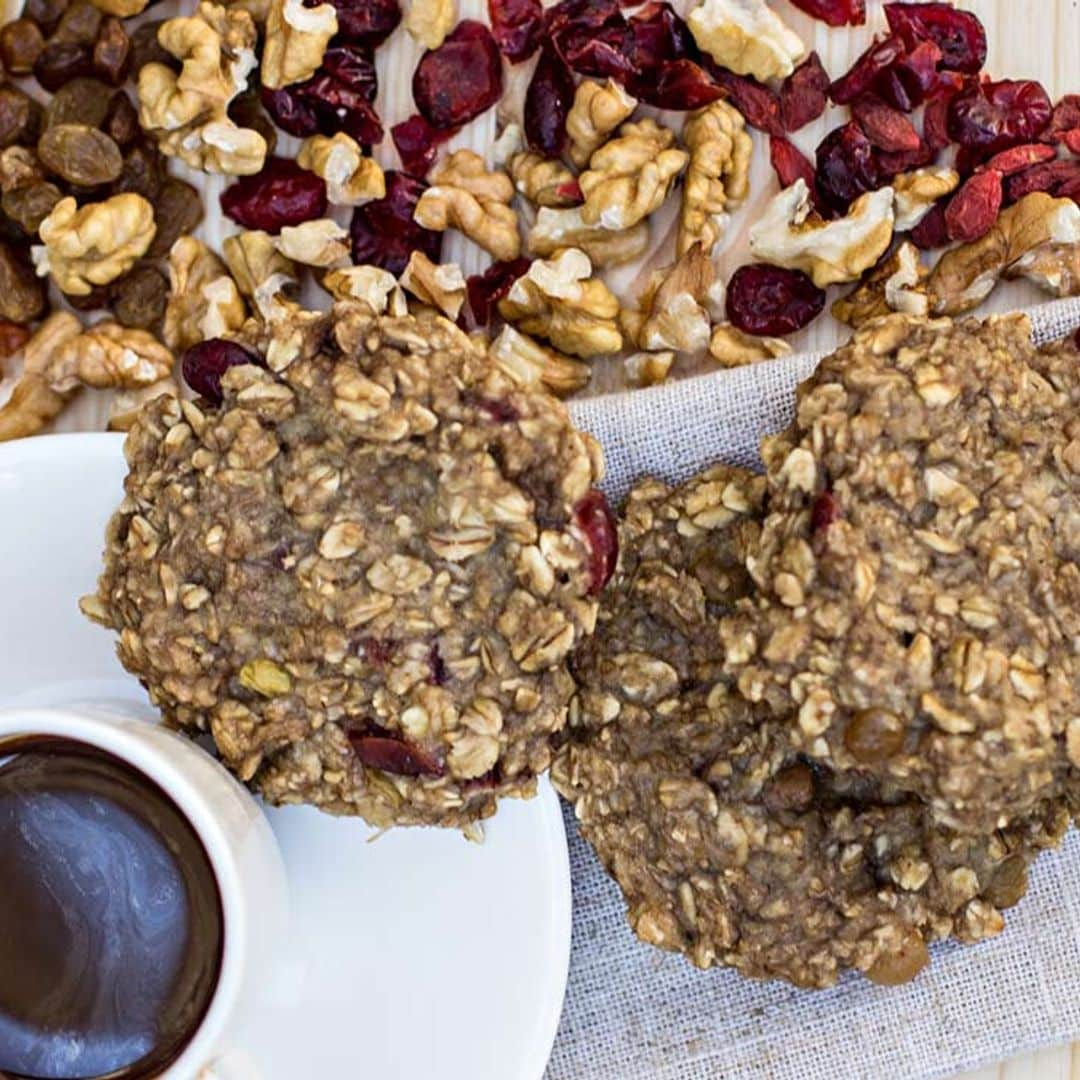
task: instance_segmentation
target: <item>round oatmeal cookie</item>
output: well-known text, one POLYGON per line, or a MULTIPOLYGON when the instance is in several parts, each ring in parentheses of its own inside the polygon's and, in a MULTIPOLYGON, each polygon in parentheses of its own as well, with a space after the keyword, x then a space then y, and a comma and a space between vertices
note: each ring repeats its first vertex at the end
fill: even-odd
POLYGON ((310 803, 334 813, 360 815, 376 826, 415 824, 465 826, 494 812, 498 797, 530 795, 550 760, 552 735, 563 727, 573 686, 567 654, 594 627, 598 594, 615 563, 615 526, 596 484, 603 470, 599 446, 572 427, 563 405, 548 393, 518 384, 452 324, 438 317, 373 319, 357 306, 339 305, 330 317, 304 322, 302 334, 267 351, 273 371, 256 364, 231 367, 222 378, 222 405, 159 399, 141 415, 127 440, 126 501, 109 525, 104 573, 86 611, 119 632, 119 658, 144 684, 167 721, 190 732, 209 731, 225 764, 273 803, 310 803))
POLYGON ((728 664, 744 697, 797 720, 789 726, 792 747, 818 763, 883 779, 925 800, 941 825, 983 834, 1059 795, 1080 755, 1080 432, 1075 405, 1076 368, 1036 351, 1025 316, 956 322, 895 316, 872 323, 826 360, 798 392, 796 420, 763 448, 768 474, 768 508, 758 545, 746 562, 761 595, 745 601, 723 629, 728 664))
POLYGON ((574 804, 582 832, 625 895, 632 930, 647 943, 683 953, 697 966, 728 965, 751 977, 784 979, 803 987, 828 987, 849 967, 887 985, 909 980, 928 962, 927 942, 949 936, 972 942, 997 933, 1003 926, 1002 910, 1019 900, 1026 888, 1027 869, 1036 852, 1059 841, 1068 819, 1061 805, 1050 801, 1004 830, 968 837, 936 827, 919 801, 859 775, 836 775, 790 750, 781 723, 738 695, 724 669, 720 619, 753 585, 742 564, 756 544, 764 480, 721 465, 674 490, 646 480, 628 497, 622 529, 619 573, 603 597, 596 634, 576 652, 573 669, 580 687, 551 773, 557 789, 574 804))

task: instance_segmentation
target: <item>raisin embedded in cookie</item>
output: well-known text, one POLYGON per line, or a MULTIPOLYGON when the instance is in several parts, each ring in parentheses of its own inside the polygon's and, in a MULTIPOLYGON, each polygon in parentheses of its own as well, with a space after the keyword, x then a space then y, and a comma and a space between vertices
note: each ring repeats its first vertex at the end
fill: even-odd
POLYGON ((227 370, 220 407, 161 399, 142 414, 127 441, 126 501, 109 526, 105 568, 91 613, 119 632, 119 658, 142 680, 169 722, 190 732, 209 730, 224 763, 273 803, 310 803, 335 813, 359 814, 375 825, 426 824, 462 826, 493 813, 499 796, 531 794, 551 758, 551 738, 563 725, 572 688, 567 655, 594 624, 598 593, 614 565, 615 528, 595 485, 603 471, 598 445, 572 427, 562 404, 548 394, 517 384, 453 325, 437 317, 374 319, 355 306, 340 305, 328 320, 305 323, 304 346, 288 364, 297 342, 269 354, 279 372, 250 364, 227 370))
POLYGON ((879 983, 898 983, 912 978, 928 961, 927 942, 950 935, 973 942, 1002 929, 1001 911, 1023 895, 1028 865, 1039 849, 1057 843, 1067 822, 1060 803, 1050 801, 1001 832, 967 837, 936 827, 921 802, 864 777, 837 775, 790 750, 783 723, 739 696, 725 671, 720 619, 754 588, 743 562, 757 545, 764 479, 722 465, 673 490, 653 480, 638 485, 625 507, 620 571, 603 597, 595 635, 579 648, 572 666, 580 688, 551 773, 557 789, 574 804, 581 830, 625 895, 631 927, 650 944, 685 953, 698 967, 726 964, 751 977, 784 979, 805 987, 828 986, 847 968, 857 968, 879 983))
POLYGON ((926 800, 942 825, 985 833, 1058 794, 1080 749, 1077 715, 1080 704, 1078 537, 1080 533, 1080 446, 1070 390, 1047 377, 1022 315, 956 322, 896 316, 874 322, 826 360, 799 390, 796 419, 788 431, 765 444, 769 510, 748 565, 761 592, 725 626, 725 652, 742 694, 782 717, 795 712, 792 747, 816 762, 877 777, 926 800))

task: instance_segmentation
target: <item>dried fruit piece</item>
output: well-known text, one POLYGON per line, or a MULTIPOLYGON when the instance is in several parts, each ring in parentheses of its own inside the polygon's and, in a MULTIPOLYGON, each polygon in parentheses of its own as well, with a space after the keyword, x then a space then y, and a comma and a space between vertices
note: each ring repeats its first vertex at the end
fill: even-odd
POLYGON ((817 287, 805 273, 766 264, 752 264, 739 267, 728 284, 726 306, 727 317, 733 325, 747 333, 766 336, 783 336, 803 328, 822 312, 826 300, 825 292, 817 287))
POLYGON ((46 296, 45 283, 35 276, 34 269, 24 252, 11 245, 0 242, 0 318, 19 324, 27 324, 41 316, 46 308, 46 296))
POLYGON ((289 134, 302 138, 319 133, 321 129, 319 112, 315 103, 299 95, 294 86, 273 90, 263 87, 260 92, 262 104, 277 125, 289 134))
POLYGON ((900 37, 894 35, 872 44, 857 60, 849 71, 830 85, 829 95, 836 104, 848 104, 871 90, 876 79, 906 52, 905 47, 900 37))
POLYGON ((138 118, 138 113, 127 93, 121 90, 115 93, 110 100, 108 109, 101 125, 103 131, 113 139, 122 151, 130 146, 142 134, 138 118))
POLYGON ((950 101, 947 116, 947 129, 951 138, 962 145, 987 157, 1017 144, 1034 141, 1049 124, 1052 112, 1050 101, 1043 87, 1037 82, 1029 80, 1002 80, 997 82, 980 83, 973 81, 950 101))
POLYGON ((103 124, 114 97, 123 96, 100 80, 91 78, 77 78, 66 84, 52 96, 46 107, 44 121, 46 128, 61 124, 81 124, 95 129, 103 124))
POLYGON ((31 145, 36 141, 40 130, 43 111, 40 105, 14 86, 2 86, 0 90, 0 147, 6 147, 14 144, 31 145))
POLYGON ((488 8, 493 36, 504 55, 514 64, 530 57, 540 45, 543 26, 543 8, 539 0, 488 0, 488 8))
POLYGON ((36 23, 24 17, 6 23, 0 31, 0 55, 5 71, 13 75, 24 75, 30 73, 44 46, 44 38, 41 30, 36 23))
POLYGON ((530 146, 547 158, 561 156, 566 140, 566 120, 574 101, 575 85, 569 68, 554 48, 544 47, 527 91, 524 107, 524 129, 530 146))
POLYGON ((786 130, 782 119, 780 98, 768 87, 752 79, 718 69, 714 74, 719 85, 726 90, 731 101, 743 116, 747 124, 771 135, 784 135, 786 130))
POLYGON ((592 595, 599 594, 611 579, 618 561, 618 533, 615 518, 605 496, 597 489, 592 489, 574 508, 574 525, 583 534, 589 549, 589 560, 588 564, 589 582, 588 592, 592 595))
POLYGON ((114 282, 109 289, 110 306, 118 321, 125 326, 150 331, 159 325, 164 316, 168 291, 168 281, 161 271, 149 263, 144 263, 135 267, 131 272, 114 282))
POLYGON ((27 0, 23 7, 22 15, 37 24, 46 35, 51 34, 55 29, 60 19, 70 5, 70 0, 27 0))
POLYGON ((948 230, 945 218, 946 202, 937 202, 911 230, 909 234, 913 243, 922 250, 930 250, 941 247, 949 242, 948 230))
POLYGON ((181 366, 184 379, 193 392, 215 405, 222 402, 221 378, 228 369, 235 366, 251 364, 263 366, 263 357, 236 342, 221 338, 211 338, 194 345, 184 353, 181 366))
POLYGON ((367 767, 397 775, 442 777, 445 773, 445 766, 432 755, 415 744, 391 735, 376 735, 348 732, 349 741, 359 761, 367 767))
POLYGON ((969 74, 977 74, 986 62, 987 42, 985 30, 978 18, 971 13, 959 10, 950 3, 929 2, 925 3, 886 3, 884 9, 891 31, 901 37, 909 50, 914 49, 920 41, 932 41, 942 52, 941 64, 944 68, 969 74))
POLYGON ((885 152, 906 152, 919 149, 922 141, 911 121, 901 112, 888 105, 880 98, 872 94, 867 94, 855 100, 851 105, 852 116, 873 145, 885 152))
POLYGON ((134 56, 132 43, 120 19, 110 15, 103 19, 92 51, 92 66, 97 76, 114 86, 120 86, 130 72, 134 56))
POLYGON ((771 136, 769 141, 771 163, 777 175, 781 187, 788 187, 801 177, 804 181, 812 192, 815 184, 815 173, 814 166, 798 148, 783 136, 771 136))
POLYGON ((981 169, 994 170, 1006 177, 1022 171, 1035 165, 1056 158, 1056 153, 1052 146, 1041 143, 1029 143, 1010 148, 991 157, 981 169))
POLYGON ((481 274, 470 276, 466 282, 469 309, 476 326, 486 326, 490 321, 492 313, 499 300, 506 296, 515 281, 528 271, 531 261, 527 257, 513 260, 493 263, 488 269, 481 274))
POLYGON ((1041 136, 1042 141, 1054 144, 1062 142, 1066 134, 1073 131, 1080 130, 1080 95, 1070 94, 1064 96, 1054 107, 1049 125, 1044 131, 1041 136))
POLYGON ((438 263, 441 244, 441 234, 421 227, 412 219, 416 205, 427 186, 422 181, 401 172, 389 171, 385 176, 387 193, 385 198, 371 202, 357 209, 351 223, 351 238, 354 261, 360 265, 370 264, 384 269, 397 276, 403 272, 413 251, 419 250, 438 263))
POLYGON ((326 183, 315 174, 303 169, 291 159, 276 157, 268 160, 262 170, 255 175, 242 177, 221 194, 220 201, 223 213, 247 229, 259 229, 275 235, 284 226, 294 226, 325 215, 327 204, 326 183))
POLYGON ((723 90, 703 67, 693 61, 683 59, 662 62, 654 71, 645 73, 631 80, 629 86, 632 93, 642 101, 657 108, 684 111, 698 109, 724 97, 723 90))
POLYGON ((909 112, 924 102, 928 96, 940 86, 942 76, 938 69, 942 54, 937 45, 930 41, 922 41, 912 50, 902 56, 878 76, 873 85, 876 92, 890 104, 904 112, 909 112))
POLYGON ((163 157, 150 142, 136 142, 124 156, 122 173, 111 189, 111 193, 116 194, 130 193, 138 194, 150 200, 155 200, 161 190, 165 174, 165 162, 163 157))
POLYGON ((779 95, 780 116, 783 127, 788 133, 797 131, 822 115, 828 103, 829 78, 816 51, 808 56, 782 84, 779 95))
POLYGON ((1005 202, 1011 205, 1033 192, 1043 192, 1056 196, 1073 196, 1080 193, 1080 161, 1069 159, 1047 161, 1031 167, 1008 178, 1005 184, 1005 202))
POLYGON ((390 35, 400 22, 402 15, 398 0, 330 0, 337 11, 340 38, 348 42, 373 48, 377 47, 390 35))
POLYGON ((951 138, 948 131, 948 112, 951 101, 957 91, 940 94, 925 103, 923 118, 923 136, 928 145, 935 150, 943 149, 951 144, 951 138))
POLYGON ((502 61, 497 44, 486 26, 473 20, 463 20, 436 50, 427 51, 418 64, 413 80, 413 95, 419 112, 433 127, 445 129, 458 127, 478 116, 499 101, 503 88, 502 61))
POLYGON ((53 184, 43 181, 37 181, 21 185, 4 192, 0 204, 5 215, 17 224, 29 236, 36 236, 41 223, 52 211, 60 200, 64 197, 60 189, 53 184))
POLYGON ((391 136, 401 159, 404 171, 418 178, 423 178, 430 169, 435 159, 439 146, 449 138, 451 133, 433 128, 423 117, 418 114, 391 127, 391 136))
POLYGON ((954 241, 969 242, 977 239, 989 231, 996 220, 1002 204, 1003 194, 1001 174, 994 169, 974 174, 965 182, 949 202, 945 211, 945 224, 949 238, 954 241))
POLYGON ((101 131, 79 124, 58 124, 47 129, 38 143, 39 158, 48 170, 69 183, 81 187, 94 187, 112 182, 120 176, 123 168, 123 159, 115 142, 101 131))
POLYGON ((858 124, 850 122, 829 133, 816 150, 816 188, 824 202, 836 211, 843 212, 856 197, 878 187, 880 180, 879 170, 873 146, 858 124))
POLYGON ((157 231, 147 253, 148 258, 157 258, 166 256, 178 238, 194 231, 203 219, 204 213, 203 203, 198 190, 188 183, 177 178, 169 177, 164 182, 154 201, 155 220, 157 231))
POLYGON ((879 185, 887 183, 897 175, 919 169, 934 164, 938 154, 922 139, 914 150, 896 151, 892 152, 878 150, 875 154, 879 185))
POLYGON ((849 25, 864 25, 866 16, 864 0, 792 0, 794 5, 813 17, 821 20, 834 27, 849 25))
POLYGON ((43 89, 53 92, 58 90, 67 82, 76 78, 94 75, 92 52, 88 46, 70 42, 57 41, 48 43, 36 59, 33 70, 34 76, 43 89))

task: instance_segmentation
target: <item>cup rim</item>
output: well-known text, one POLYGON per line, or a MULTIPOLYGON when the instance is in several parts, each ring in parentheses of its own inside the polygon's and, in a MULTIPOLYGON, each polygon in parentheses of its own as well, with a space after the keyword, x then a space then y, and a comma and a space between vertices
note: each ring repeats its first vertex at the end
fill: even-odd
MULTIPOLYGON (((114 756, 148 777, 170 797, 198 835, 213 869, 222 911, 223 942, 217 982, 210 1003, 197 1029, 160 1077, 183 1077, 207 1066, 221 1049, 218 1044, 238 1003, 246 959, 246 936, 239 930, 245 920, 240 874, 224 831, 199 790, 161 749, 133 736, 128 725, 148 723, 133 716, 92 715, 76 706, 37 708, 6 707, 0 710, 0 743, 23 736, 59 736, 86 744, 114 756)), ((179 735, 158 726, 159 733, 180 740, 179 735)))

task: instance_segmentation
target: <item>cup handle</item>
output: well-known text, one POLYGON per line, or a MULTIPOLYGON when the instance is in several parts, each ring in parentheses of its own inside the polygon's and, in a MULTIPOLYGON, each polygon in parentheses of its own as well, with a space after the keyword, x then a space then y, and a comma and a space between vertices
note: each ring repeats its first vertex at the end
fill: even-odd
POLYGON ((197 1080, 262 1080, 262 1075, 250 1054, 238 1047, 224 1049, 211 1063, 199 1070, 197 1080))

